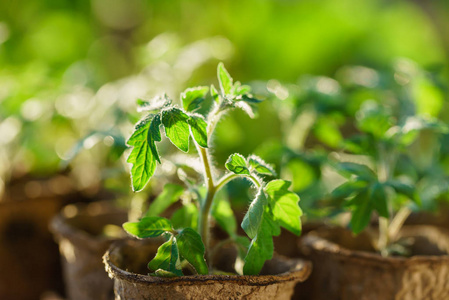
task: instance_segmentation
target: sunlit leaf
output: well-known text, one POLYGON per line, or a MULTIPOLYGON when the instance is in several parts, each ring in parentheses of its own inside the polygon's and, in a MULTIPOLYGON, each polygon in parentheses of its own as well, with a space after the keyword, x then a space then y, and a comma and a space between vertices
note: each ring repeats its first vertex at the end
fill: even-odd
POLYGON ((248 163, 250 168, 251 168, 255 171, 260 174, 267 175, 271 175, 275 177, 276 173, 272 167, 267 163, 259 157, 255 155, 250 155, 248 158, 248 163))
POLYGON ((193 137, 198 144, 199 145, 204 148, 208 148, 207 124, 203 116, 196 114, 190 116, 190 118, 188 122, 190 126, 193 137))
POLYGON ((225 164, 226 168, 230 171, 236 174, 243 174, 250 175, 250 172, 249 172, 247 163, 244 157, 245 156, 243 156, 239 154, 235 153, 231 155, 230 155, 228 159, 225 164))
POLYGON ((300 198, 296 194, 288 190, 289 185, 290 187, 290 182, 282 180, 273 180, 266 185, 265 190, 269 196, 270 200, 270 205, 272 208, 273 219, 279 223, 283 227, 295 234, 300 236, 301 230, 301 225, 300 216, 303 214, 298 204, 300 198))
POLYGON ((232 77, 230 76, 228 72, 225 68, 223 64, 224 63, 219 63, 217 71, 217 76, 219 81, 219 85, 222 93, 224 95, 228 95, 232 93, 233 83, 232 77))
POLYGON ((181 95, 181 99, 183 106, 184 110, 190 112, 190 111, 194 111, 200 108, 200 104, 205 100, 206 95, 209 90, 209 87, 205 86, 198 86, 200 87, 189 88, 184 91, 181 95))
POLYGON ((166 232, 172 230, 172 226, 169 220, 161 217, 150 216, 152 217, 145 217, 137 222, 127 222, 123 224, 123 227, 126 232, 140 239, 160 236, 166 232))
POLYGON ((162 114, 162 122, 164 126, 166 135, 174 145, 184 152, 188 152, 189 146, 189 137, 190 133, 188 121, 189 117, 183 112, 180 109, 174 108, 168 110, 164 110, 162 114))
POLYGON ((248 236, 252 239, 254 238, 259 230, 261 225, 264 212, 266 206, 268 201, 263 190, 259 190, 255 198, 250 205, 249 209, 245 215, 241 225, 242 228, 248 236))
POLYGON ((171 238, 166 242, 159 247, 155 257, 148 263, 148 268, 155 271, 159 269, 170 272, 178 276, 183 276, 181 269, 179 258, 179 253, 177 243, 175 237, 171 236, 171 238))
POLYGON ((246 275, 258 275, 266 260, 270 260, 273 256, 274 249, 272 236, 276 236, 280 234, 280 230, 278 225, 273 220, 268 210, 265 210, 262 218, 262 222, 256 235, 252 240, 250 245, 246 256, 244 260, 245 264, 242 272, 246 275))
POLYGON ((156 161, 159 161, 159 156, 155 144, 155 139, 154 135, 156 131, 149 130, 153 121, 157 123, 157 117, 151 114, 140 121, 136 126, 132 136, 128 139, 127 144, 133 147, 133 148, 126 162, 128 162, 133 164, 131 171, 132 185, 134 191, 139 191, 143 189, 156 170, 156 161))
POLYGON ((195 269, 198 273, 203 275, 208 274, 208 268, 204 256, 205 252, 205 248, 200 235, 196 231, 191 228, 185 228, 179 233, 177 237, 178 247, 180 255, 188 261, 195 269))

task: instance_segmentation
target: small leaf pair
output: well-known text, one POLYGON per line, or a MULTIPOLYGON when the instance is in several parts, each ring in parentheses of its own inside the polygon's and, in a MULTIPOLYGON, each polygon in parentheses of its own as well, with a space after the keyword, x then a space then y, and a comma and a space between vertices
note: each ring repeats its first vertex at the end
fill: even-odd
POLYGON ((191 228, 185 228, 178 232, 174 230, 170 221, 164 218, 152 216, 143 218, 137 222, 128 222, 123 224, 123 228, 131 235, 140 239, 156 237, 163 235, 169 235, 169 240, 164 243, 159 247, 155 257, 148 263, 148 268, 154 271, 156 275, 163 276, 183 276, 180 260, 182 257, 191 264, 199 274, 208 274, 208 268, 204 258, 205 248, 200 236, 196 231, 191 228))
POLYGON ((249 156, 247 159, 240 154, 235 153, 235 154, 230 155, 225 165, 228 170, 236 174, 249 175, 254 172, 263 175, 268 175, 275 176, 276 174, 273 168, 259 157, 254 155, 249 156))
POLYGON ((217 76, 219 81, 219 85, 221 93, 221 99, 216 89, 212 84, 211 88, 211 92, 212 96, 216 102, 225 106, 237 107, 240 108, 248 114, 252 118, 256 117, 254 104, 261 102, 261 101, 253 97, 251 93, 251 89, 248 85, 243 85, 239 82, 234 83, 232 78, 227 71, 222 63, 219 63, 217 71, 217 76))

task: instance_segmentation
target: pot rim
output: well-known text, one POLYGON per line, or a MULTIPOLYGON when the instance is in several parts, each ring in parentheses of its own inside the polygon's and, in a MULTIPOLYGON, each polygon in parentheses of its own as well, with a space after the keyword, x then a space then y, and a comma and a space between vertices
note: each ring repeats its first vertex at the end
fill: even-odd
MULTIPOLYGON (((299 247, 303 249, 304 253, 311 251, 319 252, 323 252, 336 258, 342 260, 352 260, 362 262, 365 264, 372 264, 390 266, 401 266, 412 265, 422 263, 441 263, 445 261, 449 262, 449 255, 416 255, 409 257, 392 256, 384 257, 377 253, 359 250, 351 250, 317 235, 306 235, 300 242, 299 247)), ((431 230, 440 231, 433 226, 425 225, 408 225, 407 228, 430 228, 431 230)))
POLYGON ((111 259, 111 252, 118 251, 127 243, 134 242, 137 240, 122 240, 113 243, 104 255, 103 260, 107 272, 110 278, 115 278, 133 283, 138 283, 150 285, 192 285, 199 284, 203 285, 219 283, 234 283, 240 285, 261 286, 265 286, 284 282, 293 281, 303 282, 309 277, 312 271, 312 265, 310 261, 296 258, 288 258, 277 255, 274 258, 283 261, 290 261, 294 262, 290 270, 281 274, 273 275, 195 275, 175 277, 170 278, 153 276, 134 273, 122 269, 114 264, 111 259))

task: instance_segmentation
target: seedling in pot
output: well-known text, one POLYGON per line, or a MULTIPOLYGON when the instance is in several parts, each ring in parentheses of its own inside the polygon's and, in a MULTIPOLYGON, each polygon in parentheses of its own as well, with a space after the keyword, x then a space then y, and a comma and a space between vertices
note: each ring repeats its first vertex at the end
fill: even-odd
POLYGON ((396 168, 398 160, 401 156, 407 155, 407 147, 415 141, 422 130, 432 130, 438 132, 447 132, 447 127, 438 120, 414 116, 410 116, 399 122, 396 121, 386 108, 373 102, 366 102, 358 112, 357 121, 357 127, 363 133, 346 142, 346 148, 353 153, 367 155, 373 167, 364 164, 351 162, 341 162, 336 165, 338 171, 348 178, 346 182, 336 188, 332 193, 334 199, 347 200, 339 204, 351 210, 350 226, 353 232, 357 234, 364 230, 370 223, 372 213, 377 211, 379 227, 379 238, 377 244, 377 248, 384 257, 396 252, 405 254, 396 243, 398 234, 407 217, 411 212, 411 204, 409 200, 413 201, 416 207, 420 207, 420 199, 412 181, 403 174, 399 177, 396 168))
POLYGON ((174 185, 166 185, 163 194, 152 205, 146 215, 137 222, 129 222, 122 225, 129 234, 141 239, 165 236, 166 242, 160 246, 155 257, 149 262, 148 267, 156 276, 183 276, 183 266, 190 265, 199 274, 208 274, 212 272, 210 255, 226 244, 234 244, 238 249, 240 259, 244 262, 243 274, 254 275, 259 273, 266 260, 271 259, 274 251, 272 237, 280 234, 280 226, 298 235, 301 231, 300 217, 302 213, 298 205, 299 197, 288 190, 291 183, 280 179, 273 179, 276 175, 272 167, 256 156, 252 155, 248 157, 235 153, 230 155, 225 165, 227 172, 219 178, 215 177, 215 172, 210 153, 212 146, 210 141, 217 123, 225 113, 235 108, 241 108, 251 116, 254 108, 260 101, 254 98, 249 87, 234 81, 220 62, 218 69, 219 92, 214 86, 189 88, 181 94, 182 108, 177 107, 165 94, 150 101, 139 101, 140 109, 149 113, 135 125, 135 129, 127 144, 133 147, 127 161, 132 165, 131 173, 133 190, 137 192, 142 190, 153 175, 157 166, 161 161, 156 144, 162 140, 160 126, 164 128, 166 137, 181 151, 189 152, 190 137, 194 143, 202 165, 201 175, 204 182, 197 183, 187 177, 180 165, 178 172, 186 183, 186 188, 174 185), (220 190, 229 182, 238 178, 244 178, 252 183, 254 191, 254 197, 242 222, 241 226, 249 238, 238 235, 233 214, 228 202, 216 197, 220 190), (197 198, 196 202, 183 201, 184 207, 173 216, 171 220, 154 215, 154 209, 160 212, 182 194, 193 195, 197 198), (229 235, 229 238, 216 244, 215 248, 211 249, 210 234, 210 220, 212 216, 229 235), (213 103, 207 117, 198 113, 209 92, 213 103), (191 217, 196 215, 196 210, 198 217, 197 226, 181 226, 185 224, 195 224, 191 217), (188 216, 189 222, 180 222, 181 215, 188 216))

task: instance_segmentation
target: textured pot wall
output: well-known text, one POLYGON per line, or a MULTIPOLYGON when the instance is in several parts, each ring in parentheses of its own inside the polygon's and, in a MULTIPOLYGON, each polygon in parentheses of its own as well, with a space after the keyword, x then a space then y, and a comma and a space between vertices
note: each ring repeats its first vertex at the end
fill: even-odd
POLYGON ((126 241, 112 246, 103 258, 110 277, 114 278, 115 299, 226 299, 290 299, 296 284, 303 281, 310 275, 311 267, 310 263, 299 259, 293 260, 282 258, 276 258, 266 264, 261 276, 216 275, 186 276, 171 278, 164 278, 142 275, 148 273, 139 266, 146 266, 148 261, 156 252, 158 244, 138 241, 126 241))
POLYGON ((349 241, 348 248, 328 240, 343 242, 348 240, 348 233, 339 228, 329 229, 325 232, 311 234, 303 239, 300 246, 303 255, 312 261, 314 268, 312 275, 305 284, 303 291, 308 294, 305 298, 299 295, 298 299, 315 299, 319 300, 348 299, 374 300, 381 299, 449 299, 449 257, 447 253, 449 244, 447 235, 436 229, 428 226, 410 226, 405 228, 401 234, 403 238, 412 239, 415 243, 411 250, 415 253, 420 253, 425 255, 415 255, 410 258, 396 257, 383 258, 375 253, 365 251, 349 250, 349 248, 357 249, 359 243, 367 247, 363 239, 349 241))
POLYGON ((5 300, 11 299, 32 300, 39 299, 40 295, 48 291, 58 291, 62 288, 61 269, 58 254, 58 249, 50 234, 48 227, 50 220, 59 209, 63 199, 56 197, 46 197, 44 198, 28 199, 11 201, 0 202, 0 299, 5 300))
POLYGON ((106 300, 113 299, 113 281, 106 275, 102 261, 102 257, 111 244, 111 243, 117 240, 98 236, 104 226, 110 224, 121 226, 122 223, 126 221, 127 216, 125 212, 112 208, 111 205, 105 202, 100 202, 87 205, 71 206, 53 219, 51 227, 57 241, 58 241, 61 255, 67 295, 70 300, 106 300), (67 217, 67 211, 74 215, 71 217, 67 217))

